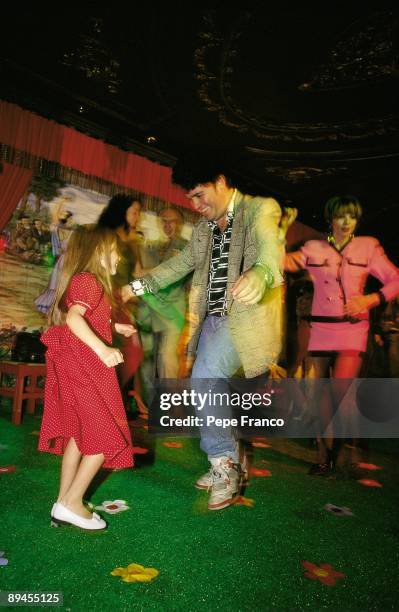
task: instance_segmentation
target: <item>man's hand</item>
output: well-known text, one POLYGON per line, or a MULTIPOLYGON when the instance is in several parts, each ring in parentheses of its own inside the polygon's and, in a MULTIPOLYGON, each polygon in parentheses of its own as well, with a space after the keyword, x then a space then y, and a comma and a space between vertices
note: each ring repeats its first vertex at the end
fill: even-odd
POLYGON ((134 298, 135 296, 130 286, 131 285, 124 285, 120 290, 122 302, 125 303, 134 298))
POLYGON ((254 267, 242 274, 235 283, 232 289, 232 297, 238 302, 248 305, 252 305, 258 303, 263 297, 266 287, 265 272, 260 266, 258 267, 254 267))
POLYGON ((294 222, 297 216, 298 212, 298 210, 294 208, 284 208, 280 223, 280 229, 285 238, 285 236, 289 228, 294 222))
POLYGON ((116 332, 126 337, 131 337, 134 333, 138 333, 135 327, 131 324, 115 323, 114 327, 116 332))

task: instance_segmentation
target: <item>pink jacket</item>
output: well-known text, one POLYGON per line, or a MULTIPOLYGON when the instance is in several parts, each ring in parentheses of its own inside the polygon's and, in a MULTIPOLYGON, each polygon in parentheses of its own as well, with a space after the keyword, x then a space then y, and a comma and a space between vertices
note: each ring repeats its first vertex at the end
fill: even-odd
MULTIPOLYGON (((376 277, 383 285, 381 290, 387 302, 399 295, 399 270, 389 260, 377 239, 370 237, 354 237, 340 253, 326 240, 314 240, 306 242, 300 250, 286 255, 284 267, 286 271, 294 272, 304 268, 308 271, 314 286, 314 294, 312 306, 312 316, 325 316, 340 317, 344 316, 344 305, 350 298, 364 293, 364 286, 369 275, 376 277)), ((356 318, 368 318, 367 312, 356 318)))

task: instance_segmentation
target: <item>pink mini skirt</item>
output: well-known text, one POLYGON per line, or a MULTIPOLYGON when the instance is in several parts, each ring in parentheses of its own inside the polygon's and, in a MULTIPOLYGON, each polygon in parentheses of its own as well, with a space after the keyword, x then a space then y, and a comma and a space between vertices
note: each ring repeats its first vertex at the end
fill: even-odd
POLYGON ((310 322, 311 330, 308 351, 355 351, 364 352, 366 349, 368 336, 369 324, 369 320, 362 320, 356 323, 344 322, 333 323, 327 322, 310 322))

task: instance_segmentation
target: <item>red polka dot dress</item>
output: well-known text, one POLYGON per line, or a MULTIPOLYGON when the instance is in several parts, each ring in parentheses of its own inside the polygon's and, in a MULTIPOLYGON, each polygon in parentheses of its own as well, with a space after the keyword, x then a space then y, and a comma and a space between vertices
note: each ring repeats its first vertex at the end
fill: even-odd
MULTIPOLYGON (((133 466, 131 437, 114 367, 109 369, 88 346, 75 336, 67 325, 50 327, 42 336, 42 341, 47 347, 46 358, 47 370, 44 411, 39 442, 39 450, 61 455, 72 436, 82 454, 90 455, 103 453, 105 457, 104 468, 127 468, 133 466)), ((66 302, 68 308, 75 304, 80 304, 86 308, 85 319, 94 332, 108 345, 112 345, 112 336, 110 316, 111 308, 102 286, 91 273, 85 272, 72 277, 67 293, 66 302)))

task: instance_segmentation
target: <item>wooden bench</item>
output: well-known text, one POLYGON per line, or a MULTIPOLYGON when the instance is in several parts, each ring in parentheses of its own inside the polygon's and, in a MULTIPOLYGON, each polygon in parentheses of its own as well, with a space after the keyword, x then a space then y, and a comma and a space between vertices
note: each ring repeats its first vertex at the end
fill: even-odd
POLYGON ((36 399, 44 399, 44 388, 38 387, 37 382, 38 377, 45 377, 46 373, 46 365, 44 364, 7 361, 0 361, 0 396, 10 397, 13 399, 12 414, 12 424, 21 425, 22 415, 22 403, 26 398, 27 402, 27 410, 28 414, 34 414, 36 399), (4 375, 14 375, 16 379, 13 387, 5 386, 3 380, 4 375), (26 384, 25 379, 29 376, 29 384, 26 384))

